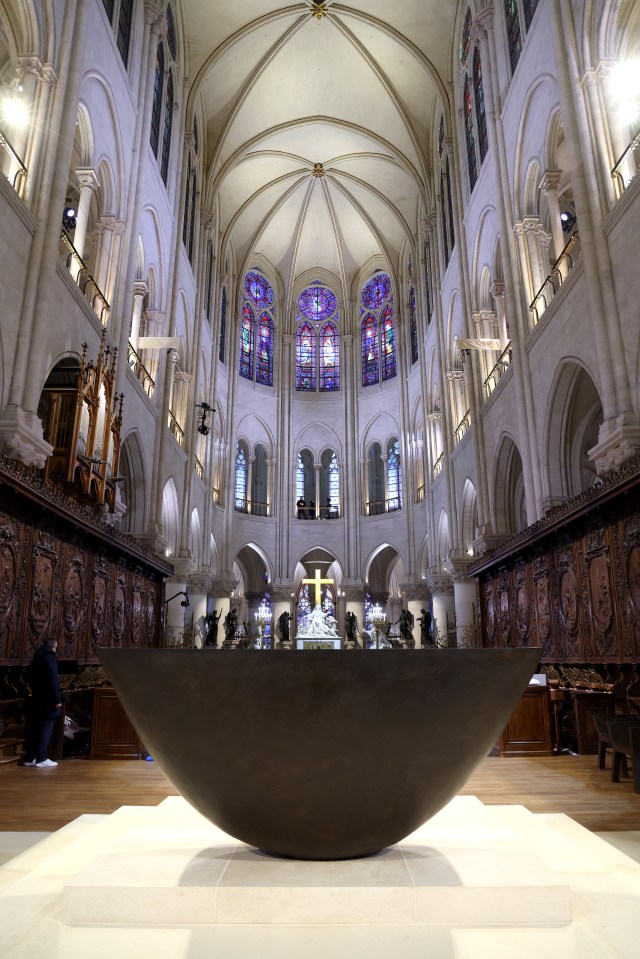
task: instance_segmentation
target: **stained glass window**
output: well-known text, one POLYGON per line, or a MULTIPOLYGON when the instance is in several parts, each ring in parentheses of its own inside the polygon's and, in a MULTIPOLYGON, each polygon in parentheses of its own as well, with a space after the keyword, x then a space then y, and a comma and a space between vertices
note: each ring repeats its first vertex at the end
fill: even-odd
POLYGON ((388 274, 378 270, 363 288, 361 298, 361 318, 362 376, 363 387, 379 383, 381 375, 383 381, 396 376, 395 328, 391 280, 388 274))
POLYGON ((246 454, 239 444, 237 450, 235 469, 235 509, 241 511, 245 511, 247 503, 247 485, 248 467, 246 454))
POLYGON ((208 319, 211 320, 211 304, 213 284, 213 267, 214 263, 213 250, 213 246, 209 240, 208 244, 207 271, 205 306, 205 312, 208 319))
POLYGON ((477 47, 475 48, 473 62, 473 78, 476 114, 478 142, 480 157, 480 164, 484 161, 488 148, 486 115, 485 108, 480 54, 477 47))
POLYGON ((377 272, 367 283, 364 287, 362 293, 362 304, 366 310, 377 310, 391 295, 391 287, 390 278, 387 273, 377 272))
POLYGON ((393 310, 388 304, 383 311, 381 323, 382 329, 382 353, 383 357, 382 370, 382 376, 383 382, 396 376, 395 326, 393 310))
POLYGON ((161 175, 164 182, 167 183, 171 138, 173 115, 173 103, 174 99, 173 90, 173 77, 170 70, 167 78, 165 100, 161 168, 161 175))
POLYGON ((121 0, 118 19, 117 40, 117 45, 125 67, 128 65, 128 59, 133 12, 133 0, 121 0))
POLYGON ((430 254, 430 244, 425 240, 424 247, 424 269, 425 289, 427 313, 427 325, 430 321, 432 312, 431 287, 430 254))
POLYGON ((220 362, 225 362, 226 321, 227 304, 226 287, 222 289, 221 305, 219 340, 219 358, 220 362))
POLYGON ((442 114, 441 116, 439 125, 438 136, 438 154, 439 158, 442 158, 444 146, 444 141, 445 137, 444 130, 444 119, 442 114))
POLYGON ((242 311, 242 320, 240 328, 240 348, 239 371, 240 376, 249 379, 253 379, 253 351, 254 319, 253 312, 248 304, 244 304, 242 311))
POLYGON ((337 510, 339 506, 339 469, 338 465, 337 454, 333 452, 329 466, 329 493, 330 505, 333 510, 337 510))
POLYGON ((110 21, 112 20, 114 8, 114 0, 102 0, 108 17, 110 21))
POLYGON ((176 36, 174 15, 170 4, 168 4, 165 15, 166 16, 167 32, 167 40, 172 58, 175 60, 177 59, 177 43, 176 36))
POLYGON ((468 7, 464 22, 461 36, 459 54, 460 62, 463 63, 466 61, 469 49, 470 43, 473 20, 470 9, 468 7))
POLYGON ((244 301, 242 313, 239 374, 248 379, 253 379, 255 370, 255 381, 261 385, 273 386, 274 321, 272 312, 274 299, 272 287, 264 276, 256 271, 250 271, 245 276, 243 284, 243 297, 244 301), (256 326, 255 317, 260 310, 256 326))
POLYGON ((362 377, 363 387, 379 382, 378 344, 377 329, 377 325, 375 316, 369 313, 364 318, 361 329, 362 333, 362 377))
POLYGON ((400 464, 399 444, 397 439, 390 444, 388 451, 387 469, 388 487, 388 510, 393 511, 401 508, 402 486, 400 464))
POLYGON ((445 172, 447 191, 448 230, 449 240, 451 250, 453 250, 455 243, 455 235, 453 215, 452 198, 451 181, 449 163, 447 159, 445 166, 445 172))
POLYGON ((158 154, 160 127, 160 123, 162 108, 162 99, 164 75, 164 48, 162 43, 159 43, 157 48, 156 65, 154 77, 154 84, 152 110, 150 138, 151 148, 157 159, 158 154))
POLYGON ((189 233, 188 256, 189 260, 193 265, 194 246, 196 215, 197 191, 197 178, 195 170, 194 172, 191 190, 190 219, 189 233))
POLYGON ((408 267, 408 274, 411 279, 413 276, 413 258, 412 253, 409 253, 408 262, 407 269, 408 267))
POLYGON ((449 263, 450 251, 448 239, 448 234, 446 210, 446 183, 444 173, 441 173, 440 180, 440 206, 442 230, 443 247, 445 266, 449 263))
POLYGON ((473 115, 471 99, 471 92, 469 78, 468 75, 465 79, 464 90, 464 107, 465 129, 466 146, 470 189, 473 190, 477 179, 477 165, 473 127, 473 115))
POLYGON ((320 390, 325 392, 339 390, 339 357, 338 330, 334 323, 328 321, 322 328, 320 335, 320 359, 319 366, 320 390))
POLYGON ((296 469, 296 500, 304 499, 304 466, 301 454, 298 453, 296 469))
POLYGON ((298 314, 297 318, 298 326, 296 337, 296 387, 297 391, 314 392, 318 387, 321 392, 337 391, 340 387, 339 376, 339 333, 337 312, 338 308, 336 295, 318 280, 302 291, 297 300, 298 314))
POLYGON ((309 322, 303 322, 298 327, 296 337, 296 391, 315 391, 316 387, 316 341, 315 330, 309 322))
POLYGON ((199 148, 199 133, 197 121, 194 121, 193 137, 194 147, 194 151, 197 155, 199 148))
POLYGON ((513 73, 517 65, 522 48, 522 41, 519 15, 517 5, 517 0, 505 0, 505 11, 507 34, 511 68, 513 73))
POLYGON ((538 0, 523 0, 525 20, 526 29, 528 30, 530 26, 532 20, 538 4, 538 0))
POLYGON ((188 200, 190 193, 191 175, 191 164, 189 160, 187 168, 185 200, 185 206, 183 219, 182 238, 183 245, 186 247, 188 231, 188 214, 189 204, 188 200))
POLYGON ((411 360, 412 364, 416 363, 418 359, 418 340, 415 289, 412 287, 410 291, 409 302, 410 326, 411 360))
POLYGON ((259 316, 258 331, 259 340, 258 347, 256 377, 256 382, 269 386, 273 386, 273 322, 269 313, 264 312, 259 316))
POLYGON ((273 291, 267 280, 258 272, 252 271, 245 274, 244 287, 244 294, 246 298, 251 298, 257 308, 271 308, 273 305, 273 291))
POLYGON ((321 286, 313 286, 304 290, 300 295, 298 299, 298 309, 302 316, 306 318, 317 322, 327 319, 335 312, 337 304, 336 298, 332 291, 325 287, 321 286))

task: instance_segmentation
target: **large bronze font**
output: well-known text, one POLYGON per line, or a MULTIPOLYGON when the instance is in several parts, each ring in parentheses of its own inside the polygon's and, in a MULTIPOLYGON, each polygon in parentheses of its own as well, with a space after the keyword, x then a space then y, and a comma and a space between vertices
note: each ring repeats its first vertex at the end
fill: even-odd
POLYGON ((325 651, 281 652, 113 648, 100 650, 101 659, 137 732, 170 781, 193 806, 229 835, 272 854, 303 859, 348 859, 376 852, 402 839, 439 811, 459 790, 477 763, 489 752, 507 722, 540 658, 538 649, 456 649, 384 651, 356 654, 325 651))

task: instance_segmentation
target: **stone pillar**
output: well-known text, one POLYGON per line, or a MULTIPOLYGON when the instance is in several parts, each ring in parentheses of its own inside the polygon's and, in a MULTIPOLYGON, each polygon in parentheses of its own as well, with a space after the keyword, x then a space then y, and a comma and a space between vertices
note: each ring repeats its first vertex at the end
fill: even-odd
POLYGON ((561 213, 558 196, 558 187, 561 176, 561 171, 553 170, 547 170, 543 175, 540 186, 547 200, 548 205, 553 243, 554 259, 557 260, 565 246, 565 240, 562 226, 561 213))
POLYGON ((447 560, 447 569, 453 581, 453 586, 456 632, 456 643, 458 647, 473 647, 477 646, 475 625, 476 619, 476 581, 466 575, 467 564, 462 561, 447 560))
POLYGON ((271 586, 270 592, 271 600, 273 647, 278 649, 295 648, 295 637, 297 630, 297 624, 294 618, 293 600, 295 595, 291 585, 281 585, 277 586, 271 586), (285 612, 289 613, 292 617, 289 626, 289 642, 284 644, 278 630, 278 623, 279 617, 285 612))
POLYGON ((270 458, 266 459, 267 471, 267 516, 274 516, 274 473, 277 460, 274 458, 270 458))
POLYGON ((370 461, 366 458, 360 459, 361 481, 361 492, 364 516, 368 514, 369 495, 368 480, 368 468, 370 461))
POLYGON ((129 341, 137 353, 138 347, 138 341, 140 330, 140 323, 144 298, 148 292, 147 284, 142 280, 136 280, 134 284, 133 307, 130 336, 129 341))
POLYGON ((509 336, 507 326, 504 298, 505 288, 504 282, 495 280, 490 288, 490 293, 494 299, 498 330, 502 350, 506 349, 509 340, 509 336))
MULTIPOLYGON (((99 188, 100 184, 96 174, 91 168, 75 170, 79 185, 79 201, 73 242, 78 255, 82 260, 84 253, 92 194, 95 189, 99 188)), ((72 268, 72 275, 76 278, 81 266, 75 262, 72 268)))
POLYGON ((198 648, 203 648, 205 644, 206 630, 205 617, 207 613, 207 599, 210 592, 213 578, 211 574, 201 573, 192 573, 188 578, 187 583, 193 626, 193 644, 198 648))
POLYGON ((187 600, 185 595, 176 595, 184 591, 188 596, 188 580, 195 570, 195 564, 191 559, 175 558, 173 562, 174 574, 167 582, 165 588, 165 646, 182 645, 188 646, 192 645, 192 611, 191 606, 184 606, 181 604, 187 600))
POLYGON ((427 578, 427 584, 433 596, 433 634, 437 642, 442 645, 447 645, 449 640, 448 628, 453 626, 455 619, 455 607, 454 592, 451 578, 447 575, 430 574, 427 578))
POLYGON ((313 518, 318 519, 320 515, 320 478, 321 462, 313 462, 314 476, 314 498, 315 506, 313 518))
MULTIPOLYGON (((343 590, 345 603, 345 617, 348 612, 354 613, 357 619, 358 629, 358 642, 365 648, 364 634, 365 626, 365 596, 363 586, 345 586, 343 590)), ((345 632, 344 616, 342 622, 338 621, 338 631, 344 642, 345 632)))

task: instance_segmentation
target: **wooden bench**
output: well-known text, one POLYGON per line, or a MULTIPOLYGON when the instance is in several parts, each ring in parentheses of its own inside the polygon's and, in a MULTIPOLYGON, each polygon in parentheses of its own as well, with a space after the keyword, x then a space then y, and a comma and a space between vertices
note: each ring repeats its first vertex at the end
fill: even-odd
POLYGON ((621 769, 624 775, 628 775, 627 759, 631 759, 635 793, 640 793, 640 722, 620 720, 609 720, 608 725, 613 757, 611 775, 611 782, 619 782, 621 769))

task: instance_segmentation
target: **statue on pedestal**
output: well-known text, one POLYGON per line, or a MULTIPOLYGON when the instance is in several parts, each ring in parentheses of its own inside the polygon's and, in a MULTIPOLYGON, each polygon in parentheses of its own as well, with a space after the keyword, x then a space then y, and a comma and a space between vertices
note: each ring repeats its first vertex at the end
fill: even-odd
POLYGON ((235 639, 238 623, 238 617, 237 610, 234 606, 224 619, 224 624, 225 638, 224 642, 226 646, 232 645, 235 639))
POLYGON ((348 611, 345 616, 345 631, 346 643, 349 645, 358 645, 357 639, 358 621, 354 612, 348 611))
POLYGON ((284 611, 278 618, 278 624, 280 632, 281 642, 287 645, 290 641, 290 627, 291 615, 288 611, 284 611))
POLYGON ((420 625, 421 633, 421 646, 434 645, 434 642, 431 634, 432 616, 428 611, 423 608, 421 611, 420 625))
POLYGON ((222 614, 222 610, 216 614, 216 609, 209 613, 204 618, 206 634, 205 637, 205 646, 210 646, 217 647, 218 626, 222 614))
POLYGON ((408 610, 401 610, 400 623, 400 631, 401 637, 406 646, 413 646, 414 644, 413 634, 414 618, 413 614, 408 610))

